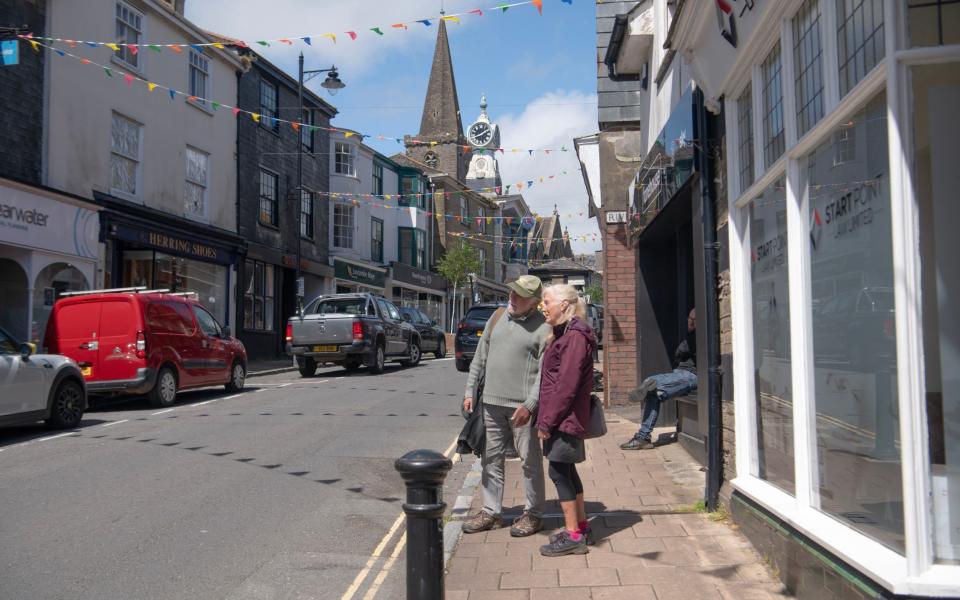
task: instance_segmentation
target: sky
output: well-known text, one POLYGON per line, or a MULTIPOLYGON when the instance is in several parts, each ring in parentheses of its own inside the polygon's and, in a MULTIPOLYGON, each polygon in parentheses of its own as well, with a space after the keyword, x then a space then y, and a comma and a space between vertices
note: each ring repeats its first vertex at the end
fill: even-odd
POLYGON ((594 0, 544 0, 542 17, 532 5, 514 7, 504 12, 494 7, 509 0, 273 0, 186 0, 186 17, 207 30, 245 40, 312 36, 312 46, 276 44, 255 50, 296 77, 298 52, 304 51, 306 70, 336 66, 346 87, 333 97, 320 87, 323 75, 308 85, 340 111, 332 125, 371 134, 364 142, 388 156, 403 151, 403 144, 375 139, 377 135, 394 138, 417 134, 432 60, 441 5, 448 15, 480 8, 484 15, 463 15, 459 24, 448 20, 447 25, 464 130, 477 118, 481 94, 487 95, 489 117, 501 127, 502 148, 567 148, 569 152, 507 152, 498 156, 503 184, 534 181, 534 187, 521 191, 532 211, 549 216, 557 206, 563 226, 569 229, 575 253, 600 250, 597 223, 586 216, 587 198, 572 139, 597 131, 595 16, 594 0), (415 23, 406 30, 391 28, 391 24, 431 18, 431 27, 415 23), (329 32, 337 35, 336 43, 318 35, 329 32), (369 30, 378 26, 385 32, 381 37, 369 30), (352 41, 345 31, 356 31, 357 39, 352 41))

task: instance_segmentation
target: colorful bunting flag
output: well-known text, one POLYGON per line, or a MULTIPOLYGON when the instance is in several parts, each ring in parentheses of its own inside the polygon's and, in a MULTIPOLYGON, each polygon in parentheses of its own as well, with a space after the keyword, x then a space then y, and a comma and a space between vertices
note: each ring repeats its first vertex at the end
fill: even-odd
POLYGON ((156 89, 157 85, 157 84, 151 82, 147 82, 148 91, 151 92, 152 92, 156 89))
POLYGON ((103 69, 105 73, 108 77, 113 77, 113 75, 112 70, 108 67, 103 67, 103 69))
POLYGON ((372 27, 374 28, 370 28, 370 30, 376 33, 381 36, 384 35, 382 31, 379 27, 372 27))
POLYGON ((357 38, 357 33, 353 31, 348 31, 346 32, 351 39, 352 40, 356 40, 357 38))
POLYGON ((120 50, 119 46, 117 44, 113 43, 106 43, 105 45, 115 52, 119 52, 120 50))
POLYGON ((169 89, 169 94, 171 101, 175 100, 176 92, 175 90, 171 89, 169 89))
POLYGON ((308 36, 306 36, 301 38, 303 42, 307 44, 308 45, 312 45, 312 41, 310 37, 308 36))
POLYGON ((539 14, 542 15, 542 0, 532 0, 532 4, 535 6, 538 11, 539 14))
POLYGON ((429 19, 422 19, 415 22, 421 23, 428 27, 431 26, 431 23, 429 19))
POLYGON ((128 73, 124 75, 125 82, 126 82, 128 86, 131 85, 134 80, 134 76, 128 73))
POLYGON ((321 34, 321 37, 325 37, 331 39, 331 40, 335 45, 336 43, 336 35, 332 33, 324 33, 326 34, 321 34))

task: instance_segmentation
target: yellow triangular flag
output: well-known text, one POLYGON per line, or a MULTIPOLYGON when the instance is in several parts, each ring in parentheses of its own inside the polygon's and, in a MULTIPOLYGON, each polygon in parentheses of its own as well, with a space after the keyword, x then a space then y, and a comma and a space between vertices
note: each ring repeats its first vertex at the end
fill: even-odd
POLYGON ((442 19, 446 21, 451 21, 455 22, 460 23, 460 21, 459 17, 453 16, 443 16, 442 19))
POLYGON ((225 47, 222 43, 218 43, 216 42, 212 44, 215 48, 223 50, 225 47))
POLYGON ((147 83, 148 87, 148 91, 150 92, 153 92, 157 86, 157 84, 150 82, 147 83))
POLYGON ((260 115, 255 113, 251 113, 251 116, 254 121, 258 123, 260 122, 260 115))
POLYGON ((336 35, 332 33, 324 33, 326 34, 321 34, 321 37, 325 37, 331 39, 335 44, 336 42, 336 35))
POLYGON ((345 138, 349 138, 356 134, 353 132, 344 132, 344 134, 345 138))
POLYGON ((114 51, 116 52, 120 49, 118 45, 114 43, 106 43, 105 45, 110 48, 114 51))

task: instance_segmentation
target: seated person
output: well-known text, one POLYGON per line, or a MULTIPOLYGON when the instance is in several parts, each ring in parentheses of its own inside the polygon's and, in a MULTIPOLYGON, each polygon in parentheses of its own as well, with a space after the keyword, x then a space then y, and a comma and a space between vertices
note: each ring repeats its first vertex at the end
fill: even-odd
POLYGON ((629 440, 619 446, 624 450, 651 449, 655 447, 651 439, 652 431, 658 419, 660 406, 663 401, 697 390, 696 359, 696 315, 694 309, 689 312, 687 323, 687 336, 679 345, 675 353, 677 367, 672 372, 653 375, 642 382, 639 388, 632 390, 628 395, 630 402, 637 403, 645 401, 641 426, 638 432, 629 440))

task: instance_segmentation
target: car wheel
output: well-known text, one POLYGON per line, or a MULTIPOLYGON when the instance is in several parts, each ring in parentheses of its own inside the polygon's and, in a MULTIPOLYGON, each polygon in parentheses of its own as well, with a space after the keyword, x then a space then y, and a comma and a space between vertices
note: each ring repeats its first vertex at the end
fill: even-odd
POLYGON ((441 337, 439 341, 437 350, 434 354, 436 359, 443 359, 446 354, 446 346, 445 337, 441 337))
POLYGON ((377 344, 372 364, 368 367, 371 374, 379 374, 383 373, 385 365, 385 351, 382 344, 377 344))
POLYGON ((160 369, 154 388, 149 392, 148 397, 151 406, 156 407, 168 407, 173 405, 176 399, 177 383, 175 374, 170 368, 166 367, 160 369))
POLYGON ((245 367, 240 361, 235 361, 231 370, 231 380, 225 385, 225 389, 229 392, 234 393, 242 391, 245 383, 246 372, 245 367))
POLYGON ((305 378, 314 376, 317 369, 317 362, 311 357, 299 357, 297 360, 297 364, 300 375, 305 378))
POLYGON ((410 367, 418 365, 422 357, 421 350, 419 343, 415 341, 411 342, 410 354, 410 358, 401 362, 404 366, 410 367))
POLYGON ((54 395, 50 414, 46 422, 50 427, 60 429, 71 429, 77 427, 82 419, 84 410, 84 394, 81 385, 74 380, 66 380, 60 383, 54 395))
POLYGON ((456 362, 456 369, 461 372, 468 372, 470 368, 470 363, 467 361, 462 359, 458 359, 454 362, 456 362))

